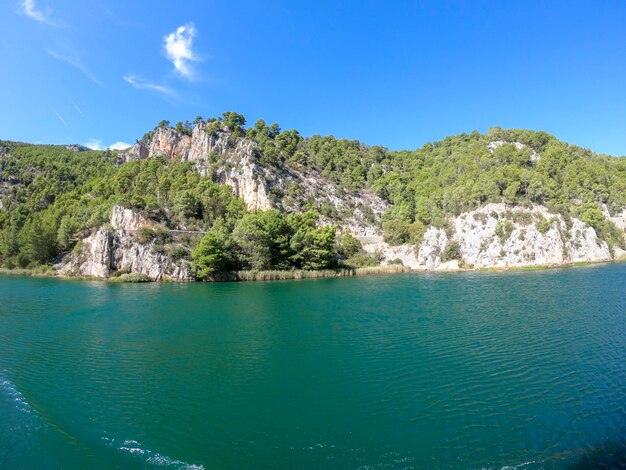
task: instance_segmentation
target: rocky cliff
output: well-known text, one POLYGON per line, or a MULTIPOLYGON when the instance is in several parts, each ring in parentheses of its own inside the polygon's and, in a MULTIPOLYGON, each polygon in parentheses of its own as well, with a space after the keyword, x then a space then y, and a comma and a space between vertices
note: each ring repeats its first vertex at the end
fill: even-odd
POLYGON ((137 240, 137 232, 143 228, 158 228, 157 224, 147 220, 131 210, 118 206, 113 206, 110 227, 101 227, 78 244, 72 253, 66 255, 56 267, 61 275, 101 278, 106 278, 124 273, 139 273, 144 274, 152 280, 174 280, 181 281, 190 280, 191 276, 188 262, 184 260, 172 260, 171 256, 159 251, 154 240, 142 243, 137 240))
MULTIPOLYGON (((232 134, 224 131, 208 132, 205 122, 195 126, 190 136, 166 127, 158 127, 149 138, 138 142, 121 156, 124 161, 162 156, 172 159, 178 158, 184 161, 196 162, 200 172, 206 175, 212 175, 218 182, 230 185, 233 189, 235 195, 242 198, 250 210, 271 209, 269 181, 277 179, 274 174, 254 162, 255 146, 253 142, 242 139, 233 138, 232 134)), ((281 181, 275 181, 275 185, 281 185, 281 181)))
MULTIPOLYGON (((442 228, 430 227, 419 244, 392 246, 384 242, 382 236, 369 234, 359 237, 366 251, 379 254, 382 264, 402 262, 404 266, 417 270, 456 270, 466 268, 508 268, 538 266, 555 266, 580 262, 599 262, 613 259, 608 245, 599 239, 593 229, 577 219, 566 220, 540 206, 530 208, 508 207, 504 204, 489 204, 477 210, 463 214, 451 220, 447 226, 442 228)), ((189 263, 183 260, 172 260, 171 256, 159 251, 154 241, 139 243, 136 234, 143 228, 159 229, 159 225, 147 220, 131 210, 116 205, 112 211, 110 230, 103 226, 83 240, 73 252, 65 257, 56 267, 61 275, 107 278, 122 273, 143 273, 153 280, 174 280, 183 281, 192 279, 189 263)))
POLYGON ((552 266, 580 262, 596 262, 612 260, 611 252, 606 242, 599 240, 594 229, 575 218, 567 221, 560 215, 551 213, 543 206, 523 207, 508 207, 504 204, 489 204, 479 209, 462 214, 450 220, 446 228, 429 227, 420 244, 416 245, 390 246, 380 236, 363 238, 364 248, 371 253, 379 253, 384 264, 398 259, 406 266, 416 269, 428 269, 451 270, 461 268, 504 268, 534 266, 552 266))
POLYGON ((201 122, 193 128, 189 136, 168 127, 158 127, 149 138, 138 142, 120 156, 123 161, 161 156, 195 162, 202 175, 210 176, 217 182, 231 186, 235 195, 243 199, 249 210, 266 210, 274 208, 281 210, 298 211, 313 201, 320 209, 324 205, 340 217, 326 216, 326 224, 336 223, 360 236, 371 236, 379 232, 376 228, 384 211, 389 208, 389 204, 368 189, 347 191, 311 168, 279 167, 275 165, 261 165, 258 161, 261 150, 255 142, 245 138, 237 137, 225 129, 210 129, 209 123, 201 122))

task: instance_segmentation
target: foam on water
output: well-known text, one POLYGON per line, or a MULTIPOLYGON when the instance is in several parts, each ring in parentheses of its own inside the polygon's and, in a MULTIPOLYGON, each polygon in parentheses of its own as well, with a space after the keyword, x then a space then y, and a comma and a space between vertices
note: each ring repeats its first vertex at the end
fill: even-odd
POLYGON ((192 464, 166 456, 145 448, 142 444, 135 440, 124 440, 120 446, 118 447, 115 439, 104 436, 101 439, 106 442, 108 446, 114 447, 124 453, 143 458, 147 464, 161 467, 174 468, 181 470, 205 470, 203 465, 192 464))
POLYGON ((30 414, 34 411, 25 398, 11 381, 0 376, 0 397, 5 398, 7 402, 12 403, 16 409, 24 413, 30 414))
POLYGON ((515 465, 511 465, 502 467, 501 470, 511 470, 524 469, 525 467, 539 465, 543 462, 537 461, 528 461, 515 465))

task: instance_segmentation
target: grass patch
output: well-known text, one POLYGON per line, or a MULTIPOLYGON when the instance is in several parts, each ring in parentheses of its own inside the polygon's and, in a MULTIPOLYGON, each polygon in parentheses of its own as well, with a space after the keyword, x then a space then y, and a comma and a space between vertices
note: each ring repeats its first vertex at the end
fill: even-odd
POLYGON ((357 268, 343 268, 324 270, 288 270, 280 271, 276 270, 260 271, 239 271, 216 273, 212 275, 208 282, 249 281, 271 281, 276 280, 309 279, 347 277, 365 275, 394 273, 411 271, 411 269, 400 265, 379 265, 357 268))
POLYGON ((142 273, 126 273, 116 277, 109 278, 109 282, 132 283, 143 283, 153 281, 146 274, 142 273))
POLYGON ((29 277, 53 277, 58 276, 56 272, 52 267, 48 266, 42 266, 34 268, 0 268, 0 275, 8 276, 29 277))

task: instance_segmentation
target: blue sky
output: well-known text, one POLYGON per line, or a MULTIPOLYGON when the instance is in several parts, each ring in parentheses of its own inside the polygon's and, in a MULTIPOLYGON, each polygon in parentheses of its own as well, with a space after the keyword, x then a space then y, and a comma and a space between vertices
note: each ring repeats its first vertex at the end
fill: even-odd
POLYGON ((396 149, 412 149, 449 135, 497 126, 545 130, 568 142, 615 155, 626 155, 626 2, 622 1, 352 1, 186 1, 4 0, 0 6, 0 138, 43 143, 90 143, 104 147, 119 142, 132 143, 162 119, 175 121, 236 111, 245 115, 250 124, 259 118, 298 130, 304 135, 330 134, 396 149))

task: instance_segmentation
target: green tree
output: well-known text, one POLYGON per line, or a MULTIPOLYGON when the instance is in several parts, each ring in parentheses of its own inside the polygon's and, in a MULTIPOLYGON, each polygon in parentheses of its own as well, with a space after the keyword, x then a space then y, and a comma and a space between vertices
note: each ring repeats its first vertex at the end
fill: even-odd
POLYGON ((244 267, 257 270, 274 269, 285 269, 289 267, 288 261, 290 253, 289 240, 291 233, 291 228, 287 222, 285 217, 281 212, 274 210, 268 211, 259 211, 247 214, 238 222, 233 233, 233 239, 238 248, 240 259, 244 267))
POLYGON ((72 215, 65 215, 61 220, 57 233, 57 241, 59 249, 63 251, 67 250, 71 247, 72 243, 72 239, 81 226, 80 222, 72 215))
POLYGON ((410 238, 409 229, 411 225, 407 222, 402 220, 390 220, 383 222, 383 228, 384 240, 391 245, 401 245, 409 242, 410 238))
POLYGON ((224 271, 227 266, 227 258, 225 254, 225 249, 223 241, 218 235, 212 232, 208 232, 201 240, 192 253, 192 269, 197 280, 207 280, 217 272, 224 271))
POLYGON ((345 258, 349 258, 363 251, 362 245, 360 241, 349 232, 341 235, 340 240, 340 252, 345 258))
POLYGON ((332 266, 335 261, 336 228, 329 226, 316 227, 316 222, 319 216, 315 211, 307 211, 306 213, 297 215, 290 215, 288 219, 293 235, 290 240, 290 248, 292 253, 290 259, 291 264, 295 267, 301 269, 315 270, 326 269, 332 266))

